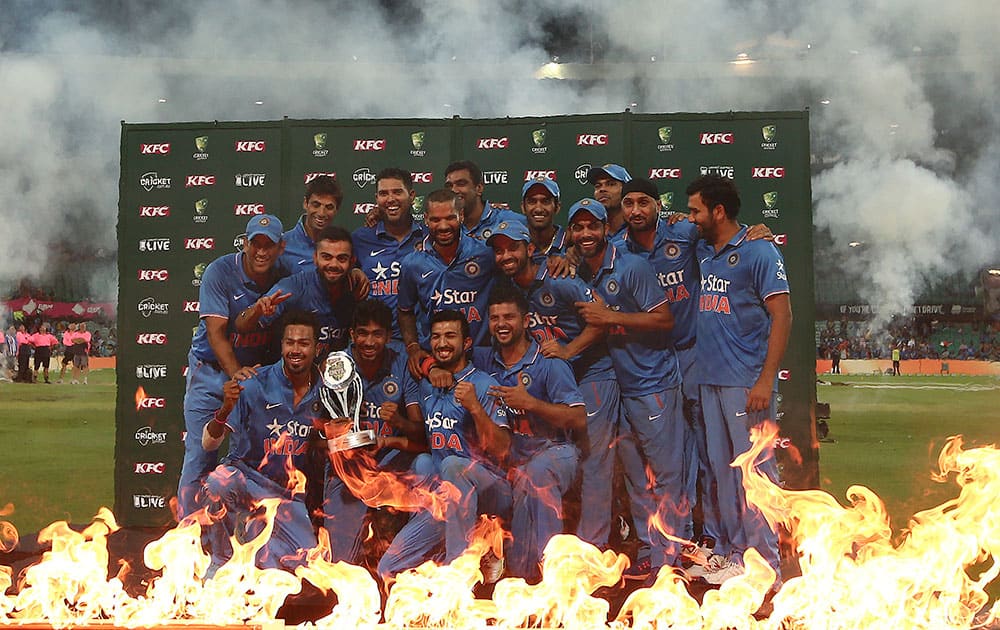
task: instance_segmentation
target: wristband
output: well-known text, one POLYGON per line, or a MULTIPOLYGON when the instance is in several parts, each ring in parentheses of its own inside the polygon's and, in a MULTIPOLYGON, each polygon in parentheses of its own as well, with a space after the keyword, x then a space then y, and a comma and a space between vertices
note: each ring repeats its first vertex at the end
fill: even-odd
POLYGON ((421 361, 420 368, 421 373, 426 377, 430 377, 429 376, 430 369, 436 365, 436 360, 432 357, 429 356, 421 361))
POLYGON ((221 418, 219 414, 219 413, 221 409, 216 411, 213 417, 213 421, 221 425, 225 426, 228 415, 228 413, 226 418, 221 418))

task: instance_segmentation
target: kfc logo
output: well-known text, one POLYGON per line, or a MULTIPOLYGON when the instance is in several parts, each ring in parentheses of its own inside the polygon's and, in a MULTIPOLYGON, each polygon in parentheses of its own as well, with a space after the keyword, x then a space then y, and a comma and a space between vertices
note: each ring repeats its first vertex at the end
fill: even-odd
POLYGON ((165 470, 165 462, 135 462, 134 474, 163 474, 165 470))
POLYGON ((386 143, 385 139, 366 139, 362 140, 354 140, 354 151, 381 151, 385 149, 386 143))
POLYGON ((184 301, 183 312, 188 313, 200 313, 200 301, 184 301))
POLYGON ((140 144, 140 155, 166 155, 170 153, 171 146, 170 143, 157 143, 153 144, 140 144))
POLYGON ((149 218, 155 218, 170 217, 170 206, 140 206, 140 217, 149 218))
POLYGON ((185 238, 185 250, 209 250, 214 249, 215 245, 214 237, 202 237, 198 238, 185 238))
POLYGON ((169 273, 167 269, 139 269, 137 273, 138 279, 140 281, 155 281, 162 282, 167 281, 169 277, 169 273))
POLYGON ((785 170, 784 167, 753 167, 752 172, 752 178, 756 179, 765 178, 783 178, 785 174, 785 170))
POLYGON ((185 188, 216 185, 216 177, 213 175, 188 175, 186 179, 185 188))
POLYGON ((246 216, 263 214, 266 212, 264 204, 254 203, 248 204, 234 204, 234 216, 246 216))
POLYGON ((355 203, 354 206, 354 214, 359 215, 366 215, 370 212, 375 208, 375 203, 355 203))
POLYGON ((323 176, 330 177, 336 179, 336 172, 313 172, 304 174, 304 183, 307 184, 312 181, 318 177, 323 176))
POLYGON ((576 146, 606 146, 608 143, 608 134, 580 134, 577 138, 576 146))
POLYGON ((508 148, 509 144, 509 137, 502 137, 500 138, 481 138, 477 140, 476 148, 481 150, 502 149, 508 148))
POLYGON ((139 333, 136 337, 136 343, 139 345, 167 345, 167 335, 164 333, 139 333))
POLYGON ((723 132, 719 133, 700 133, 699 143, 702 145, 729 144, 734 144, 734 134, 731 132, 723 132))
POLYGON ((432 172, 414 172, 412 174, 413 184, 431 184, 433 180, 432 172))
POLYGON ((530 181, 539 178, 548 178, 556 181, 556 170, 526 170, 524 176, 524 181, 530 181))
POLYGON ((680 179, 682 176, 682 172, 680 168, 651 168, 648 177, 650 179, 680 179))
POLYGON ((244 140, 244 141, 235 141, 235 152, 264 152, 266 149, 266 142, 259 140, 244 140))
POLYGON ((146 396, 138 400, 136 406, 137 410, 152 409, 162 409, 166 408, 166 399, 158 397, 150 397, 146 396))

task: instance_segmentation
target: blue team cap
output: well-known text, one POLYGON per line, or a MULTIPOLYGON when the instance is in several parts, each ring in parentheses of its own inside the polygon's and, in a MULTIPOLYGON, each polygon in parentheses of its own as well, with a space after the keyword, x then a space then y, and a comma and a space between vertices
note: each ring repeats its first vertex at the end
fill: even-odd
POLYGON ((623 183, 627 182, 631 180, 631 176, 625 168, 619 165, 610 163, 602 166, 590 168, 587 173, 587 180, 593 186, 599 176, 607 176, 623 183))
POLYGON ((486 240, 488 246, 493 238, 499 235, 503 235, 513 240, 518 241, 531 242, 530 234, 526 225, 520 221, 504 221, 497 226, 486 240))
POLYGON ((604 206, 598 201, 592 198, 584 198, 574 204, 570 209, 568 215, 568 223, 572 222, 575 215, 581 212, 586 212, 590 214, 595 218, 603 222, 607 222, 607 212, 604 206))
POLYGON ((269 238, 273 243, 280 243, 283 237, 283 227, 281 222, 276 216, 266 214, 256 215, 249 220, 246 230, 246 236, 247 240, 251 240, 257 235, 262 234, 269 238))
POLYGON ((549 177, 539 176, 525 182, 522 188, 522 201, 533 186, 540 185, 547 189, 552 196, 558 200, 560 196, 560 191, 557 183, 549 177))

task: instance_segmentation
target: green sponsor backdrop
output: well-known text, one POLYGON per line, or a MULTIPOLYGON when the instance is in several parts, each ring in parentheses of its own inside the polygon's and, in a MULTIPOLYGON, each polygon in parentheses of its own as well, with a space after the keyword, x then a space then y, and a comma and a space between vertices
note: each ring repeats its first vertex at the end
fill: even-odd
POLYGON ((666 207, 686 212, 685 185, 704 171, 733 176, 742 193, 742 222, 766 222, 776 235, 788 269, 795 323, 781 374, 779 414, 783 439, 778 452, 784 481, 791 488, 815 487, 818 483, 818 459, 811 412, 815 397, 811 194, 809 185, 808 113, 624 114, 507 119, 395 120, 292 120, 238 123, 123 124, 119 213, 119 335, 116 452, 116 513, 123 525, 152 526, 170 522, 182 455, 184 373, 191 336, 196 326, 199 276, 205 264, 237 249, 251 214, 266 212, 279 216, 288 230, 301 216, 303 184, 317 174, 335 174, 346 194, 337 222, 353 230, 374 200, 374 176, 383 167, 396 166, 414 172, 419 214, 422 196, 444 184, 444 168, 453 160, 470 159, 483 169, 488 201, 518 209, 522 182, 536 174, 550 174, 562 188, 563 214, 573 201, 594 193, 585 177, 587 168, 613 162, 656 181, 666 207))

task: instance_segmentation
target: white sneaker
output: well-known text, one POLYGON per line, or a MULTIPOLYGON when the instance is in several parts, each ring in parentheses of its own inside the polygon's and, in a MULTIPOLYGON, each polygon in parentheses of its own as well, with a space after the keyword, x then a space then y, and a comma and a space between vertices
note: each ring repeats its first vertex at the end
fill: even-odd
POLYGON ((715 543, 714 539, 703 535, 697 544, 686 545, 682 548, 681 557, 688 575, 692 577, 701 577, 704 573, 704 568, 710 558, 714 555, 713 551, 715 543))
POLYGON ((728 557, 719 555, 712 555, 704 566, 701 578, 706 582, 713 585, 720 585, 728 579, 744 574, 744 567, 737 563, 731 561, 728 557))
POLYGON ((82 382, 85 385, 89 384, 88 383, 87 378, 84 378, 82 382))
POLYGON ((79 384, 79 381, 74 379, 74 380, 71 381, 71 384, 75 384, 73 385, 79 384))

